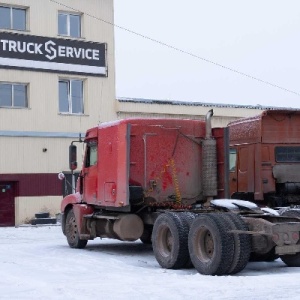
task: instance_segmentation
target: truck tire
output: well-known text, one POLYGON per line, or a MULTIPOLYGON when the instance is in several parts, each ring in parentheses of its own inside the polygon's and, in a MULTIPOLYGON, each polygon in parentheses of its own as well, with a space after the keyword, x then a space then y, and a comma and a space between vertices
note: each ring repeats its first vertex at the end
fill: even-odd
POLYGON ((287 266, 292 267, 300 267, 300 253, 295 253, 297 254, 287 255, 281 255, 280 257, 281 259, 287 266))
POLYGON ((41 213, 36 213, 35 216, 35 218, 39 219, 42 218, 49 218, 50 215, 49 212, 39 212, 41 213))
POLYGON ((195 213, 189 212, 182 212, 178 213, 179 218, 190 228, 191 225, 193 221, 196 217, 197 215, 195 213))
MULTIPOLYGON (((233 234, 234 240, 234 255, 232 265, 228 273, 232 275, 238 273, 244 269, 248 263, 250 258, 251 250, 251 239, 250 235, 246 234, 233 234)), ((232 213, 224 213, 219 216, 228 220, 230 224, 232 230, 237 230, 248 231, 248 227, 239 215, 232 213)))
POLYGON ((71 209, 68 213, 66 218, 66 222, 65 231, 68 243, 71 248, 76 248, 80 249, 84 248, 87 244, 88 241, 87 240, 83 240, 79 238, 79 234, 78 232, 77 225, 73 209, 71 209))
POLYGON ((230 226, 229 222, 217 214, 212 213, 210 214, 203 214, 196 217, 192 224, 189 232, 188 243, 190 257, 194 266, 199 273, 206 275, 224 275, 228 273, 232 265, 234 254, 234 239, 232 234, 228 233, 230 226))
POLYGON ((152 244, 152 242, 151 238, 152 234, 153 226, 149 225, 145 225, 144 228, 144 230, 142 236, 141 235, 140 240, 143 242, 141 243, 148 244, 152 244))
MULTIPOLYGON (((195 214, 191 212, 182 212, 178 214, 178 215, 181 221, 187 228, 187 232, 189 232, 189 230, 193 221, 196 217, 196 214, 195 214)), ((191 261, 189 253, 188 254, 188 259, 184 267, 182 268, 192 268, 194 267, 192 261, 191 261)))
POLYGON ((153 227, 152 238, 152 244, 154 253, 157 260, 161 267, 169 269, 179 269, 185 266, 189 258, 188 245, 187 246, 188 232, 187 228, 180 220, 178 214, 169 212, 167 213, 162 213, 156 220, 153 227))

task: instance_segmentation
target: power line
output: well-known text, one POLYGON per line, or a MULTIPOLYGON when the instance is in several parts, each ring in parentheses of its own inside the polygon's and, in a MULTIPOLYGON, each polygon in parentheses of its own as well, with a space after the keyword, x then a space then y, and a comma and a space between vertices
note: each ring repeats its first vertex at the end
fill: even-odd
POLYGON ((127 28, 108 21, 85 12, 82 12, 72 7, 55 0, 48 0, 59 5, 77 12, 82 13, 92 18, 120 29, 145 39, 151 41, 160 45, 195 58, 206 62, 222 68, 237 74, 259 82, 268 85, 296 95, 300 97, 300 93, 286 88, 270 82, 256 77, 245 73, 238 70, 221 64, 205 58, 193 53, 179 48, 158 40, 142 34, 127 28))

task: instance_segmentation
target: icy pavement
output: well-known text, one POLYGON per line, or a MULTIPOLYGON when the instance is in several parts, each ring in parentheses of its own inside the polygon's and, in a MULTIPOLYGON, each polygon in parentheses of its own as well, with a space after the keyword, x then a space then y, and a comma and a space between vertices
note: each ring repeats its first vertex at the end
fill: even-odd
POLYGON ((89 242, 86 248, 81 250, 69 248, 59 226, 29 226, 16 228, 0 228, 0 299, 20 300, 31 299, 65 299, 128 299, 132 300, 139 299, 219 299, 300 299, 299 288, 300 268, 287 268, 280 259, 271 263, 249 263, 244 271, 234 276, 203 276, 194 269, 182 270, 167 270, 160 267, 154 257, 151 246, 136 242, 132 243, 106 239, 97 239, 89 242))

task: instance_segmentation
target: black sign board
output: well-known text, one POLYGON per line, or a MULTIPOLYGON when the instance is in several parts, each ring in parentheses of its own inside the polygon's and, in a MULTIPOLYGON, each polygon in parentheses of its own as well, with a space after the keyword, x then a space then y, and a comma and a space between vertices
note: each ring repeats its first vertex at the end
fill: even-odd
POLYGON ((0 67, 9 68, 16 68, 57 72, 83 74, 98 76, 107 76, 106 59, 106 44, 65 39, 61 39, 28 35, 17 34, 5 32, 0 32, 0 67))

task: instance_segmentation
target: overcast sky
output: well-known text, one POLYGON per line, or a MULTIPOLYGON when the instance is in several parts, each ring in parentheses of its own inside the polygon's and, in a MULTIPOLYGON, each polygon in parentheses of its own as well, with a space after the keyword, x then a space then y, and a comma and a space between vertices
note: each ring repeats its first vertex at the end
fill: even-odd
POLYGON ((143 35, 208 60, 291 91, 291 93, 241 75, 200 59, 179 52, 115 27, 116 59, 116 89, 117 97, 126 97, 218 103, 225 103, 293 107, 300 108, 300 0, 294 0, 186 0, 143 0, 115 0, 115 23, 143 35))

